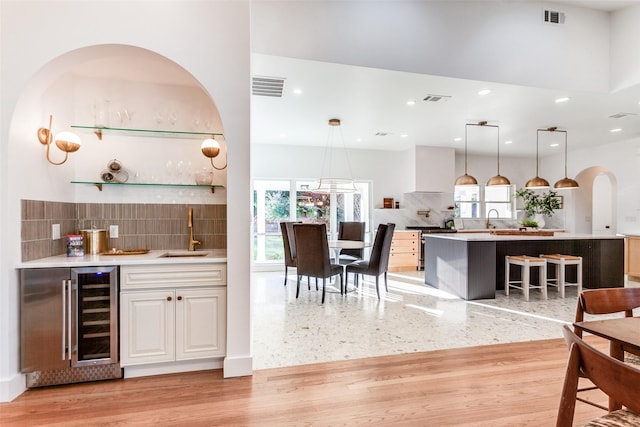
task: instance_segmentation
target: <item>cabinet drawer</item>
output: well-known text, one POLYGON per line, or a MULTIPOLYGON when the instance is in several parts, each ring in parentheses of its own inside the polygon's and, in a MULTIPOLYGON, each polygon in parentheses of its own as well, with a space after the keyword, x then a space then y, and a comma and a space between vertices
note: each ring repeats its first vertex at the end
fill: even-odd
POLYGON ((120 269, 121 289, 165 288, 169 287, 173 288, 181 286, 221 286, 226 285, 226 264, 183 264, 179 265, 157 265, 123 266, 120 269))
POLYGON ((398 254, 390 253, 389 264, 391 266, 405 265, 412 266, 418 266, 418 253, 402 253, 398 254))
POLYGON ((415 231, 417 232, 394 232, 393 239, 394 240, 406 240, 419 239, 419 232, 415 231))
POLYGON ((391 247, 391 251, 402 251, 406 252, 413 251, 417 250, 418 246, 418 244, 417 240, 400 240, 398 241, 392 241, 391 247))

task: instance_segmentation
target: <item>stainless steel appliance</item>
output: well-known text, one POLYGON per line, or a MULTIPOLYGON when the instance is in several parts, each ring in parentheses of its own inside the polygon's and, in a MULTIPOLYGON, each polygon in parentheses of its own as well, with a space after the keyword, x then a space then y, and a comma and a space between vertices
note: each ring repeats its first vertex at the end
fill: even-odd
POLYGON ((409 230, 419 230, 421 233, 420 239, 419 266, 419 270, 424 270, 424 263, 425 241, 424 234, 441 233, 454 233, 458 231, 450 228, 444 228, 436 226, 407 226, 406 229, 409 230))
POLYGON ((26 373, 26 387, 34 387, 122 377, 122 370, 119 365, 118 334, 118 268, 114 266, 104 267, 21 269, 20 296, 21 372, 26 373))

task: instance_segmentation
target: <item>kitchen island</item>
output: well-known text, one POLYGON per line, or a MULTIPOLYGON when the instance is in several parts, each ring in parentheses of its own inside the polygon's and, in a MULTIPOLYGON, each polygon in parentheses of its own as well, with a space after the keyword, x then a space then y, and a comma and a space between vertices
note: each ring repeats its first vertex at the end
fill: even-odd
MULTIPOLYGON (((559 233, 549 236, 494 235, 487 233, 468 234, 467 233, 425 235, 425 284, 446 291, 466 300, 489 299, 495 298, 496 290, 504 289, 504 281, 505 255, 521 255, 538 256, 542 254, 559 253, 583 257, 583 288, 591 289, 624 286, 624 236, 559 233)), ((532 276, 533 281, 538 279, 532 276)))

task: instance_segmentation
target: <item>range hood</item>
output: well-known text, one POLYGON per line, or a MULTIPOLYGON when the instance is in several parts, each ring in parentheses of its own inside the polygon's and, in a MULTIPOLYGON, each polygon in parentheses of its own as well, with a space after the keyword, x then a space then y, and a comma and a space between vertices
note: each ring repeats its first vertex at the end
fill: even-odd
POLYGON ((413 158, 414 156, 414 172, 415 176, 414 187, 410 192, 421 193, 453 193, 454 189, 455 173, 455 148, 443 147, 421 146, 419 145, 414 147, 413 158))

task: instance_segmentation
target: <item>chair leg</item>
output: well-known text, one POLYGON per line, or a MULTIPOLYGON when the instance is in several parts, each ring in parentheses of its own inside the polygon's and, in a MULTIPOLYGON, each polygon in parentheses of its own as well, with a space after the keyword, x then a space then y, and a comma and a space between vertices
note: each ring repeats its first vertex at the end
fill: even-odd
POLYGON ((388 292, 387 279, 387 273, 385 270, 384 275, 385 291, 388 292))
POLYGON ((342 294, 346 295, 347 291, 347 287, 348 283, 344 280, 343 279, 343 274, 341 271, 340 276, 340 282, 341 294, 342 294), (344 293, 343 290, 343 286, 344 288, 344 293))
POLYGON ((530 269, 529 262, 525 261, 524 265, 522 268, 522 284, 524 295, 525 301, 529 301, 529 295, 530 273, 530 269))
POLYGON ((284 286, 288 285, 287 284, 288 270, 288 268, 285 264, 285 269, 284 286))
POLYGON ((298 298, 299 294, 300 286, 301 276, 299 275, 297 275, 297 279, 296 294, 296 298, 298 298))
POLYGON ((380 299, 379 286, 379 276, 376 276, 375 281, 377 295, 378 299, 380 299))
MULTIPOLYGON (((315 279, 316 291, 318 291, 318 278, 316 277, 315 279)), ((324 285, 324 279, 323 281, 323 287, 324 285)))
MULTIPOLYGON (((325 300, 326 286, 326 278, 323 278, 322 281, 323 288, 322 291, 322 303, 323 305, 325 300)), ((317 278, 316 279, 317 281, 317 278)))

